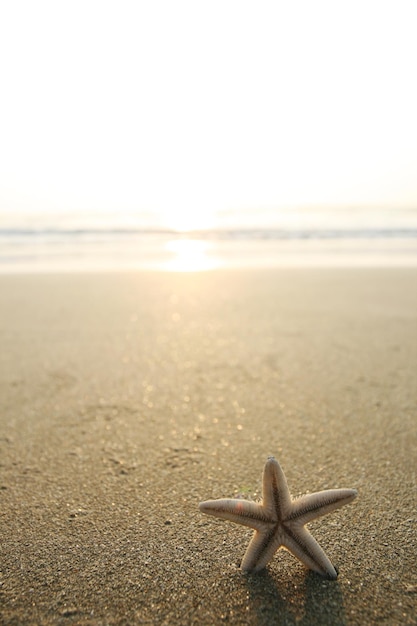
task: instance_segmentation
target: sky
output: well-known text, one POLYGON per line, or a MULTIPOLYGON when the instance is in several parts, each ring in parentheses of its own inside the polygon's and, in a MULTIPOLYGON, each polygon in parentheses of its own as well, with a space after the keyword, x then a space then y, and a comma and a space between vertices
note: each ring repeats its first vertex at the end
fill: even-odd
POLYGON ((391 211, 417 207, 417 93, 415 75, 417 40, 415 33, 417 6, 414 0, 286 1, 193 1, 7 0, 0 4, 0 215, 94 213, 145 215, 161 224, 181 228, 212 226, 219 217, 231 214, 244 216, 258 210, 275 214, 320 207, 332 210, 373 207, 391 211))

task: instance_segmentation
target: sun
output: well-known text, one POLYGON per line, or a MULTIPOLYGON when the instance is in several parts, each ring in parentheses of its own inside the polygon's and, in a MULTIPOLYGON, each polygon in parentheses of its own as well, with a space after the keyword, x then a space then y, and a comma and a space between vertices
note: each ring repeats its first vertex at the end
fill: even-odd
POLYGON ((219 262, 214 255, 209 242, 193 239, 181 239, 170 241, 166 246, 166 250, 172 256, 165 267, 168 271, 177 272, 188 272, 203 271, 215 269, 219 266, 219 262))

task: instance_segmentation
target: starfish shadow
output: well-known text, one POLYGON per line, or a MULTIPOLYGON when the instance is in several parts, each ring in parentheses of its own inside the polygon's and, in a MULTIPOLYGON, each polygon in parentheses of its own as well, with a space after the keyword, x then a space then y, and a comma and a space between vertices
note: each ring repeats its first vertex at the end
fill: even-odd
POLYGON ((290 580, 284 585, 280 583, 281 591, 275 579, 267 569, 257 574, 245 575, 246 583, 249 591, 250 609, 255 624, 264 625, 262 624, 309 626, 315 625, 343 626, 347 624, 344 607, 342 592, 338 581, 330 581, 311 571, 307 572, 304 578, 290 580))

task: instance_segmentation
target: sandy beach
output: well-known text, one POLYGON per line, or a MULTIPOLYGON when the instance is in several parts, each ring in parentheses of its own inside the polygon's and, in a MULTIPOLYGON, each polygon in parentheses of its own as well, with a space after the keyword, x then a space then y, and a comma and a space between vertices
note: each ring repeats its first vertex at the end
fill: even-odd
POLYGON ((5 624, 310 624, 417 624, 416 512, 417 386, 417 269, 278 269, 189 273, 59 274, 0 276, 0 623, 5 624), (360 493, 354 502, 308 526, 340 573, 337 581, 328 581, 309 571, 288 552, 280 550, 262 574, 242 575, 238 568, 252 533, 250 529, 202 515, 197 508, 201 500, 226 497, 260 498, 262 467, 270 454, 282 464, 293 496, 328 488, 353 487, 360 493))

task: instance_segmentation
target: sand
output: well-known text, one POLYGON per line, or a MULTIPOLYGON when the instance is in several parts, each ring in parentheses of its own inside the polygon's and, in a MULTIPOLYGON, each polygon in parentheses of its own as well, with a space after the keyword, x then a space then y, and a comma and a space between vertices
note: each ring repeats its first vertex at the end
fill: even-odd
POLYGON ((194 274, 156 273, 0 276, 0 535, 0 622, 6 624, 380 624, 415 624, 417 619, 416 516, 416 444, 417 270, 314 270, 310 269, 241 272, 223 271, 194 274), (239 496, 260 498, 262 466, 271 453, 280 460, 293 495, 329 488, 348 487, 360 491, 355 502, 311 524, 310 529, 339 571, 338 581, 327 581, 310 572, 290 554, 280 550, 262 575, 243 576, 237 568, 253 531, 199 514, 198 503, 204 499, 239 496))

